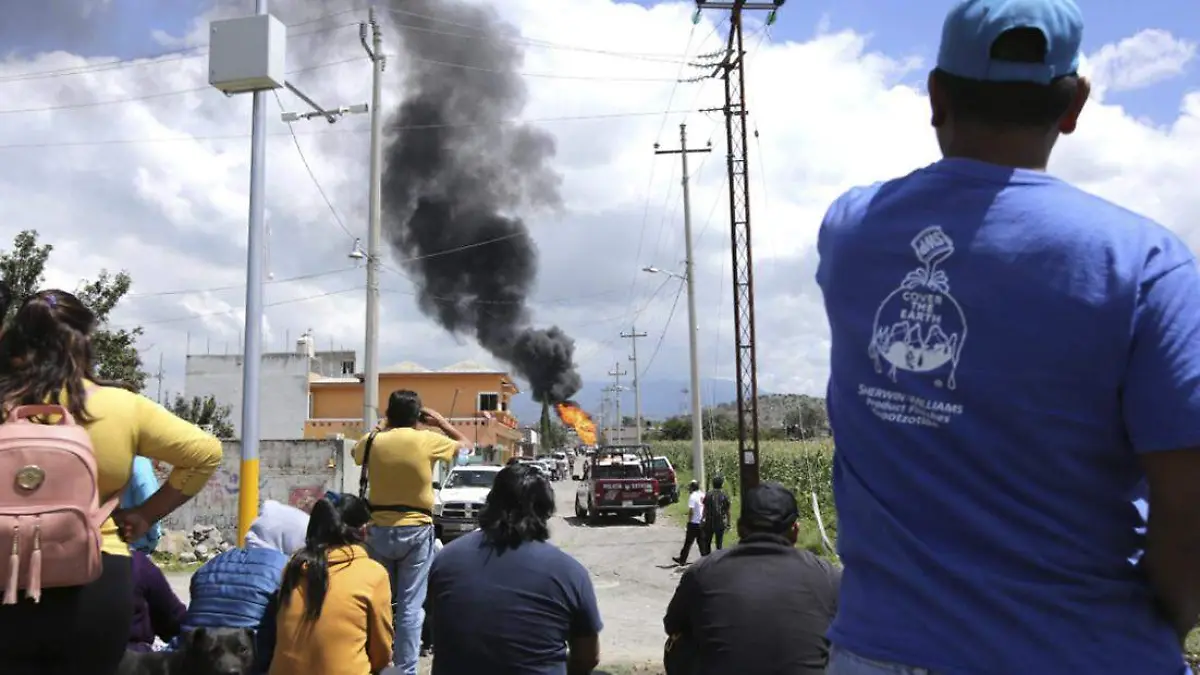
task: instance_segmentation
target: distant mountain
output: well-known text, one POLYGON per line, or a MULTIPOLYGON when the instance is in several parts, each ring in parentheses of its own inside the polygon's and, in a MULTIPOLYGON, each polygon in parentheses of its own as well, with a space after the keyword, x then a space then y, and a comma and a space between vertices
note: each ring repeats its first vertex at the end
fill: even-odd
MULTIPOLYGON (((642 413, 644 418, 660 420, 673 416, 687 413, 690 409, 690 399, 688 393, 688 382, 684 380, 648 380, 641 384, 642 413)), ((702 400, 705 407, 735 401, 737 394, 736 382, 724 379, 706 379, 701 381, 702 400)), ((540 417, 541 407, 526 393, 522 393, 513 399, 513 411, 523 425, 536 425, 540 417)), ((602 393, 597 386, 586 387, 576 398, 576 402, 594 418, 600 415, 602 393)), ((631 388, 623 393, 621 405, 621 416, 634 416, 634 393, 631 388)), ((762 397, 770 392, 760 391, 762 397)))

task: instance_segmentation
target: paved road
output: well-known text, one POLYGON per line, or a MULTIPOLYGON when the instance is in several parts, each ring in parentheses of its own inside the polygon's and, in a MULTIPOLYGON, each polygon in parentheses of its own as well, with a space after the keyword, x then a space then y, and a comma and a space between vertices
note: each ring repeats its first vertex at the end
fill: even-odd
MULTIPOLYGON (((564 481, 555 485, 558 514, 551 523, 552 542, 578 559, 591 572, 605 626, 602 636, 602 661, 606 664, 632 664, 661 660, 664 636, 661 619, 682 571, 670 561, 681 545, 682 531, 664 518, 653 525, 647 525, 640 519, 607 519, 594 528, 575 520, 573 509, 576 482, 564 481)), ((173 587, 183 600, 187 601, 188 573, 168 574, 173 587)))

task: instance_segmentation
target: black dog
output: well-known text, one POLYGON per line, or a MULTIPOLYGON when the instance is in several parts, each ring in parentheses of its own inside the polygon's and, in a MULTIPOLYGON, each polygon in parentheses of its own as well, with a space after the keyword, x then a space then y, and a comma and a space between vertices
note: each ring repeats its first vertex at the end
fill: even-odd
POLYGON ((254 663, 254 633, 251 629, 225 628, 197 628, 184 635, 180 649, 172 652, 127 652, 115 675, 251 675, 254 663))

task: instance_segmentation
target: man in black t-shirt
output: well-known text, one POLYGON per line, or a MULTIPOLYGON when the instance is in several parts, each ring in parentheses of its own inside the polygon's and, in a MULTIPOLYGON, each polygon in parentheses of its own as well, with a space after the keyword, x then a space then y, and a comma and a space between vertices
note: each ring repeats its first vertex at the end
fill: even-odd
POLYGON ((702 555, 706 555, 714 550, 722 550, 724 533, 730 528, 731 506, 729 498, 723 491, 723 476, 718 475, 713 478, 711 490, 707 492, 704 498, 702 533, 705 545, 701 546, 702 555))
POLYGON ((746 492, 738 523, 739 545, 704 558, 685 572, 663 619, 667 636, 676 637, 678 648, 691 653, 666 653, 672 673, 678 660, 689 675, 761 675, 781 673, 792 675, 824 675, 830 647, 824 636, 836 612, 842 571, 807 551, 796 549, 799 509, 793 493, 777 483, 766 482, 746 492))

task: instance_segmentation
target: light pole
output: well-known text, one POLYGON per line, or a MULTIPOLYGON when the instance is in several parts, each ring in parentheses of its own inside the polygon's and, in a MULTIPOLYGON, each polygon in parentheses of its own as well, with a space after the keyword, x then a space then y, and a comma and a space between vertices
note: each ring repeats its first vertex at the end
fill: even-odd
POLYGON ((241 457, 239 476, 238 543, 243 544, 251 523, 258 515, 259 487, 259 437, 260 373, 262 346, 265 222, 266 144, 267 92, 285 86, 287 29, 283 23, 269 14, 267 0, 255 0, 255 15, 212 22, 210 26, 209 53, 209 84, 227 95, 252 93, 252 109, 247 252, 247 272, 242 382, 241 457))
POLYGON ((698 344, 699 325, 696 310, 693 275, 694 267, 691 263, 690 228, 688 228, 689 239, 687 273, 681 274, 649 266, 643 268, 644 272, 662 274, 685 281, 688 298, 689 343, 692 428, 692 458, 694 479, 706 487, 705 464, 703 445, 702 401, 700 387, 698 344))
POLYGON ((369 165, 370 178, 369 193, 369 224, 367 242, 367 286, 364 357, 363 433, 367 432, 376 424, 379 400, 379 359, 378 355, 380 314, 380 277, 382 228, 381 221, 381 146, 382 142, 381 123, 381 98, 382 74, 386 66, 387 58, 383 51, 381 30, 373 5, 369 10, 367 23, 360 24, 360 41, 372 63, 372 99, 370 105, 371 121, 369 165))

